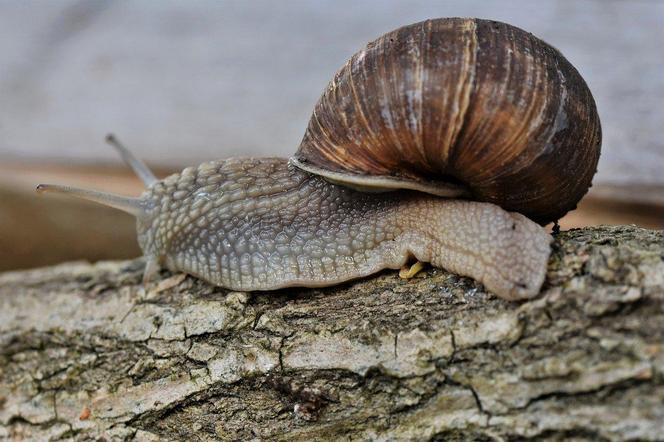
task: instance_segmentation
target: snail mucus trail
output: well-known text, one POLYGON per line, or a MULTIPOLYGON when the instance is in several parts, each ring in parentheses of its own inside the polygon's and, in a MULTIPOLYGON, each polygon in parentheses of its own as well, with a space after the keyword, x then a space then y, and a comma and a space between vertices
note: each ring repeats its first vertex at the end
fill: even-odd
POLYGON ((138 241, 147 258, 146 281, 162 266, 192 274, 211 283, 237 291, 268 290, 295 286, 320 287, 366 276, 387 268, 399 268, 413 258, 478 280, 498 296, 509 300, 530 298, 539 292, 545 277, 551 238, 538 223, 552 222, 574 208, 589 187, 599 158, 601 130, 593 98, 581 76, 557 50, 523 30, 503 23, 476 19, 434 19, 400 28, 377 39, 355 54, 337 73, 317 103, 298 152, 291 158, 236 158, 209 162, 158 181, 146 166, 113 139, 109 140, 148 187, 140 197, 132 198, 53 185, 39 185, 38 190, 66 193, 118 208, 137 216, 138 241))

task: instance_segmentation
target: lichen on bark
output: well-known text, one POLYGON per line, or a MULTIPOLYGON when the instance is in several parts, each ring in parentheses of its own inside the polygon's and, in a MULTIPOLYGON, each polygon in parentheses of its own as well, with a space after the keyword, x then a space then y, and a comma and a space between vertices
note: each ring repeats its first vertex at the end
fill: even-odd
POLYGON ((435 268, 407 282, 390 272, 333 288, 288 290, 251 294, 227 291, 191 278, 162 272, 161 282, 141 286, 142 261, 76 263, 0 275, 0 438, 35 440, 92 440, 98 437, 132 440, 185 439, 195 435, 201 440, 273 439, 278 440, 428 440, 563 440, 664 440, 664 236, 662 232, 623 226, 578 229, 557 234, 543 292, 531 302, 511 303, 495 298, 474 281, 435 268))

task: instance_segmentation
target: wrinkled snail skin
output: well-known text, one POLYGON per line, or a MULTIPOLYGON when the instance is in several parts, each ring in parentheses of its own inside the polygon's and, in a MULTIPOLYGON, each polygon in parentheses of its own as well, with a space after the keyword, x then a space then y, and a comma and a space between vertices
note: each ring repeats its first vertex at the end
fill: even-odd
POLYGON ((490 290, 507 299, 520 299, 536 295, 543 281, 551 238, 537 225, 520 214, 509 213, 492 204, 444 199, 418 192, 402 191, 383 193, 366 193, 336 185, 291 166, 283 158, 233 159, 207 163, 159 181, 141 196, 146 212, 138 218, 139 242, 149 260, 161 262, 171 269, 190 273, 214 284, 236 290, 267 290, 296 286, 328 286, 375 273, 386 268, 398 269, 413 257, 481 281, 490 290))
POLYGON ((525 31, 504 23, 477 19, 441 18, 405 26, 378 38, 356 54, 337 72, 315 107, 299 149, 292 158, 232 159, 206 163, 158 181, 148 168, 112 138, 108 138, 148 187, 139 199, 59 186, 39 185, 38 190, 66 193, 118 208, 137 216, 138 241, 147 258, 146 279, 162 264, 175 271, 183 271, 229 289, 248 291, 298 286, 321 287, 366 276, 387 268, 398 268, 414 258, 478 280, 497 295, 508 300, 530 298, 539 292, 545 277, 552 239, 539 224, 555 221, 574 208, 590 187, 600 154, 601 128, 593 97, 577 70, 554 48, 525 31))

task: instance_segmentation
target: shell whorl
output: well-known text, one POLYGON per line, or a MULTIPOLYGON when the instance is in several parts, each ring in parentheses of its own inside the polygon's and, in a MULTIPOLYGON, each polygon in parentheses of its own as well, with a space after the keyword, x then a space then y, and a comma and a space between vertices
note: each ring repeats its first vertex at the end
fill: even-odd
POLYGON ((426 21, 403 27, 382 36, 354 55, 336 74, 318 101, 295 159, 309 170, 332 171, 338 176, 385 177, 397 181, 420 183, 425 191, 432 180, 466 188, 473 199, 494 203, 507 210, 520 212, 540 223, 556 220, 574 208, 590 186, 599 158, 601 139, 600 123, 592 95, 579 73, 556 49, 529 33, 507 24, 479 19, 444 18, 426 21))

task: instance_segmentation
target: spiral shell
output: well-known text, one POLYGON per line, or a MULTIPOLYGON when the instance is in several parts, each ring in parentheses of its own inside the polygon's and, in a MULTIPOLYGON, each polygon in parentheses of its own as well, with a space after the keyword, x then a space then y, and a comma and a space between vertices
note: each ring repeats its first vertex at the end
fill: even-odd
POLYGON ((557 220, 574 207, 590 187, 600 154, 601 128, 593 97, 581 75, 556 49, 529 33, 508 24, 478 19, 444 18, 429 20, 403 27, 382 36, 354 55, 336 74, 317 103, 300 147, 294 158, 296 164, 337 181, 368 187, 406 187, 448 196, 463 195, 475 200, 494 203, 507 210, 520 212, 540 223, 557 220))

